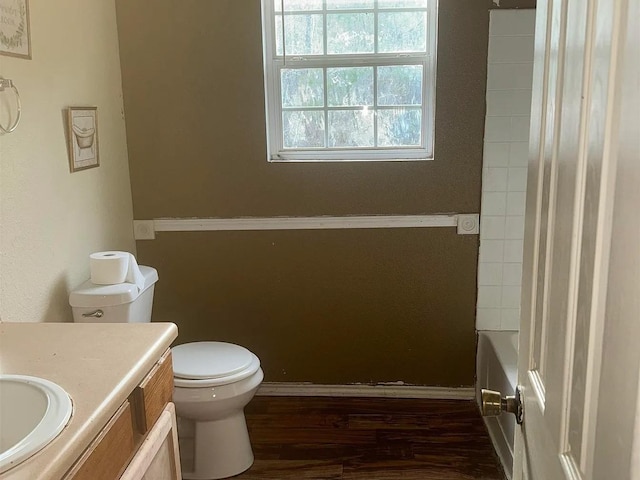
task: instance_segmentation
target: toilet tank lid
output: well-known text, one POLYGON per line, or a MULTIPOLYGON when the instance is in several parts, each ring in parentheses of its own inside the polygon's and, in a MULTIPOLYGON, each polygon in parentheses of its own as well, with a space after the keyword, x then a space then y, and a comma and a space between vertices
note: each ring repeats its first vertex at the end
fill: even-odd
POLYGON ((89 279, 71 292, 69 298, 69 302, 72 307, 97 308, 102 307, 115 306, 129 303, 133 301, 141 294, 158 281, 158 274, 156 269, 151 267, 141 265, 140 268, 145 280, 145 284, 143 289, 139 291, 135 284, 129 283, 124 283, 109 285, 101 285, 93 284, 89 279))

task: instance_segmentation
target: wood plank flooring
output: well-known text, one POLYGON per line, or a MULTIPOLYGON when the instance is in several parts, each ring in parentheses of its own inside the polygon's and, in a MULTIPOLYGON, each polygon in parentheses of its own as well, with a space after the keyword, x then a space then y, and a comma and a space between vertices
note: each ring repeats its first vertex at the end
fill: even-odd
POLYGON ((246 417, 256 461, 251 469, 235 478, 242 480, 300 480, 304 479, 385 480, 405 479, 410 480, 503 480, 504 476, 477 408, 474 401, 307 397, 257 397, 246 407, 246 417))

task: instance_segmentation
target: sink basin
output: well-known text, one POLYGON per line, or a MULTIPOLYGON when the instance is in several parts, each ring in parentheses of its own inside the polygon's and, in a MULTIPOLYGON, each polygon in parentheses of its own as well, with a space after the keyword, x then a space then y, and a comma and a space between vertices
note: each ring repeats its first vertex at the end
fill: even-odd
POLYGON ((68 394, 57 384, 41 378, 28 376, 0 374, 0 473, 6 471, 33 455, 45 446, 59 434, 67 424, 71 417, 72 411, 72 401, 68 394))

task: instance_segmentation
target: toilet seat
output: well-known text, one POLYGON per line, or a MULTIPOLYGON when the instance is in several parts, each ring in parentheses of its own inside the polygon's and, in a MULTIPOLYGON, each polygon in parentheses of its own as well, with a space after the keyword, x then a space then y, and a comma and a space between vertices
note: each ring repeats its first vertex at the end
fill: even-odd
POLYGON ((222 342, 193 342, 176 346, 172 350, 174 374, 174 383, 175 387, 198 388, 226 385, 245 379, 256 373, 261 366, 258 357, 245 348, 234 344, 222 342))

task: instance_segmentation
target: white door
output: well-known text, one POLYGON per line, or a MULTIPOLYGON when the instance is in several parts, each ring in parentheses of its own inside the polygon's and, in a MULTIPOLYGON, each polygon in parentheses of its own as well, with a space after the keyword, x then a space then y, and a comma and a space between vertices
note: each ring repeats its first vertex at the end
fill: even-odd
POLYGON ((640 364, 640 69, 640 0, 548 0, 538 1, 527 202, 522 311, 518 375, 524 404, 524 424, 517 430, 514 472, 515 479, 544 480, 568 479, 621 480, 640 477, 640 446, 634 447, 634 429, 640 430, 638 395, 640 364))

